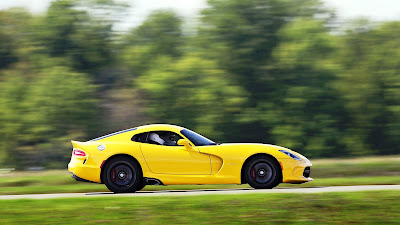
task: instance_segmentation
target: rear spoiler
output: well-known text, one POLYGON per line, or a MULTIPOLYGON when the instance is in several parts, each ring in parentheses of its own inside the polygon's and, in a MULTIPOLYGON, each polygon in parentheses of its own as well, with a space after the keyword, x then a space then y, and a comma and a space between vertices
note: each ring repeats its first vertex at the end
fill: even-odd
POLYGON ((82 142, 71 140, 71 141, 73 148, 81 149, 84 150, 84 146, 86 145, 86 142, 82 142))

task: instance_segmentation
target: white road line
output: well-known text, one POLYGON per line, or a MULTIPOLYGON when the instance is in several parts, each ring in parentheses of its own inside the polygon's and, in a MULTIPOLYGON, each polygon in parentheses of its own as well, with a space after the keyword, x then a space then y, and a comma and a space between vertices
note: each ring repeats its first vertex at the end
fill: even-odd
POLYGON ((177 190, 155 191, 140 191, 136 193, 116 194, 109 192, 78 193, 69 193, 47 194, 37 194, 15 195, 0 195, 0 200, 15 199, 41 199, 64 198, 69 198, 74 197, 78 198, 85 197, 143 197, 166 196, 184 196, 207 195, 213 194, 222 195, 244 194, 267 193, 271 194, 278 193, 297 193, 310 194, 315 193, 338 192, 372 191, 387 190, 400 190, 400 185, 362 185, 358 186, 337 186, 321 187, 299 188, 285 188, 263 189, 208 189, 186 190, 177 190))

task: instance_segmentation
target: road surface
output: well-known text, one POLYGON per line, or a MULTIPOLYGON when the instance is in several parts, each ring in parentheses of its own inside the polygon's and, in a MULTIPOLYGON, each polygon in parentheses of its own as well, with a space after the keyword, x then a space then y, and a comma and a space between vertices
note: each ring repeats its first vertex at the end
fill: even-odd
POLYGON ((361 185, 359 186, 337 186, 321 187, 299 188, 279 188, 259 190, 251 189, 208 189, 186 190, 177 190, 155 191, 140 191, 136 193, 115 194, 110 192, 75 193, 38 194, 14 195, 0 195, 0 200, 13 199, 40 199, 63 198, 67 198, 74 197, 78 198, 93 197, 144 197, 167 196, 187 196, 202 195, 219 194, 223 195, 242 194, 265 193, 299 193, 310 194, 315 193, 338 192, 370 191, 385 190, 400 190, 400 185, 361 185))

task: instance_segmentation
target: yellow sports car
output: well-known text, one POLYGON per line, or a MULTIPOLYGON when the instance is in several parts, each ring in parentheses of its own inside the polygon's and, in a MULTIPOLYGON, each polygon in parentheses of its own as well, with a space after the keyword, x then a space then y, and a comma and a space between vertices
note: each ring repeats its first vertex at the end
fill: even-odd
POLYGON ((308 159, 300 154, 286 148, 267 144, 222 144, 216 143, 188 129, 173 125, 156 124, 142 126, 113 133, 85 142, 72 141, 73 149, 71 160, 67 167, 77 181, 86 181, 105 184, 110 191, 118 193, 139 191, 146 185, 204 184, 243 184, 248 183, 252 188, 263 189, 272 188, 281 183, 302 183, 314 180, 310 176, 310 169, 312 165, 308 159))

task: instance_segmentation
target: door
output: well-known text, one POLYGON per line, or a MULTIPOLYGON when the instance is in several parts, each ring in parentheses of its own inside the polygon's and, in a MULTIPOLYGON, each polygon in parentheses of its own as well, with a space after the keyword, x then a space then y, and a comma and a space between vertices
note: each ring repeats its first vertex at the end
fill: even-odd
POLYGON ((149 168, 153 173, 160 174, 190 175, 207 175, 211 174, 211 167, 210 156, 207 154, 200 153, 197 147, 194 147, 188 151, 184 146, 177 146, 176 141, 183 137, 173 132, 167 131, 157 131, 155 132, 149 132, 146 142, 140 145, 141 150, 144 157, 149 168))

